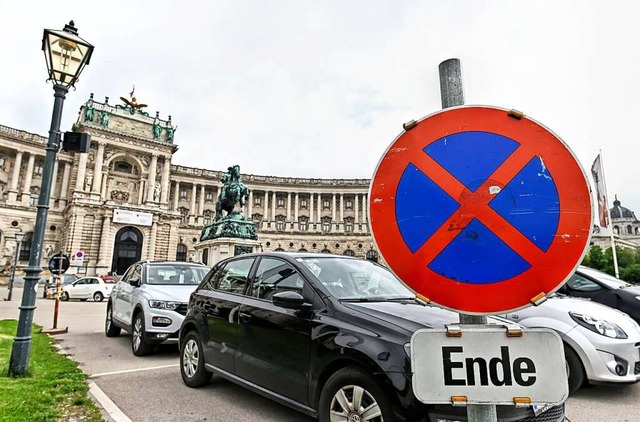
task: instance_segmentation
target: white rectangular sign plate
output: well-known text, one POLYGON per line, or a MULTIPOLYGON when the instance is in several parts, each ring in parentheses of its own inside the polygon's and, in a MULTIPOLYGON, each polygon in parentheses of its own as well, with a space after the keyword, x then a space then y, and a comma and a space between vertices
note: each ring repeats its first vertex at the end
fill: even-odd
POLYGON ((452 397, 466 396, 466 404, 494 404, 514 405, 514 398, 529 398, 532 404, 561 404, 568 396, 568 386, 563 345, 561 339, 554 331, 546 329, 523 329, 522 337, 507 337, 505 327, 462 326, 462 335, 458 337, 446 337, 447 329, 426 329, 415 332, 411 340, 411 360, 413 375, 412 383, 415 396, 423 403, 436 404, 452 403, 452 397))
POLYGON ((153 214, 149 213, 130 211, 129 210, 115 209, 113 215, 113 223, 120 223, 136 225, 147 226, 152 226, 152 222, 153 214))

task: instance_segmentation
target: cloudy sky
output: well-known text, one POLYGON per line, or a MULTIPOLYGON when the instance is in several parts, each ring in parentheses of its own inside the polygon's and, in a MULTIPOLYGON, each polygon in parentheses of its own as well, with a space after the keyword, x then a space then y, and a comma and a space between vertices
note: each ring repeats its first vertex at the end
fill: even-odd
POLYGON ((632 123, 638 118, 640 60, 638 15, 640 3, 631 1, 424 1, 267 1, 74 1, 0 0, 0 35, 2 42, 0 124, 45 135, 49 129, 53 99, 40 46, 43 28, 60 29, 73 18, 81 36, 96 45, 93 59, 66 100, 62 126, 69 131, 80 106, 92 91, 98 101, 109 95, 113 104, 135 84, 138 100, 178 124, 174 163, 216 170, 238 162, 245 173, 306 177, 370 178, 382 153, 402 129, 402 122, 423 117, 441 108, 437 64, 455 56, 462 61, 467 104, 484 104, 518 109, 552 129, 572 148, 586 171, 602 149, 610 201, 616 193, 624 205, 640 213, 640 166, 636 161, 640 148, 632 123))

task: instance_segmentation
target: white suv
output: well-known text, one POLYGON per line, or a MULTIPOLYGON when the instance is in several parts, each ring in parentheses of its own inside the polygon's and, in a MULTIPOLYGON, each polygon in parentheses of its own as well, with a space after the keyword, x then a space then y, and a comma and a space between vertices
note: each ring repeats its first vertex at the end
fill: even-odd
POLYGON ((184 262, 144 261, 131 265, 112 291, 107 306, 105 324, 105 333, 107 337, 116 337, 124 329, 132 334, 132 350, 134 355, 143 356, 152 352, 155 344, 168 343, 177 343, 180 326, 186 313, 189 297, 210 269, 202 264, 184 262))

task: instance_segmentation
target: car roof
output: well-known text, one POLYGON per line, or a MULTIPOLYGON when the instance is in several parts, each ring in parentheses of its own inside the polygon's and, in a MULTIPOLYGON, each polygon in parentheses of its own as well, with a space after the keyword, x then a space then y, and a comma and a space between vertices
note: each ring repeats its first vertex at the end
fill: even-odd
POLYGON ((149 265, 178 265, 182 266, 186 265, 197 266, 206 266, 202 263, 198 262, 176 261, 140 261, 136 264, 149 265))
POLYGON ((299 258, 319 258, 328 257, 350 259, 357 259, 359 258, 345 255, 333 254, 317 252, 293 252, 271 251, 268 252, 259 252, 240 255, 233 256, 229 258, 242 257, 251 257, 268 256, 272 256, 287 257, 292 259, 299 258))

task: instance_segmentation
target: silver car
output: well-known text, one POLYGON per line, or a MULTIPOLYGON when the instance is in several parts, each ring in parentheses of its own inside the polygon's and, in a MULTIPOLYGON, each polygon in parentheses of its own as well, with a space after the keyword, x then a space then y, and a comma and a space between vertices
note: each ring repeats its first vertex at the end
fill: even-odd
POLYGON ((132 353, 137 356, 143 356, 153 352, 155 344, 177 343, 180 326, 186 314, 189 297, 209 270, 207 266, 195 263, 158 261, 154 262, 144 261, 132 265, 112 290, 107 306, 105 322, 105 333, 107 337, 114 337, 119 335, 122 329, 132 334, 132 353))
POLYGON ((588 300, 572 298, 560 295, 555 295, 537 307, 531 307, 504 315, 507 319, 530 328, 549 328, 555 330, 561 337, 564 343, 570 393, 575 392, 587 381, 593 384, 622 383, 634 383, 640 381, 640 326, 626 314, 614 309, 588 300))

